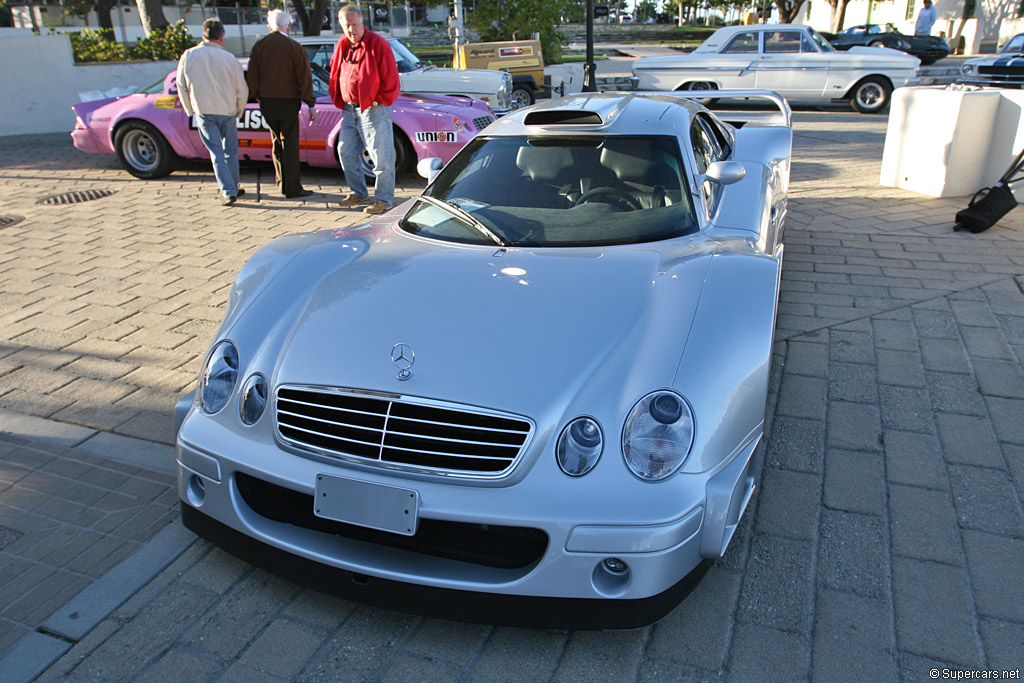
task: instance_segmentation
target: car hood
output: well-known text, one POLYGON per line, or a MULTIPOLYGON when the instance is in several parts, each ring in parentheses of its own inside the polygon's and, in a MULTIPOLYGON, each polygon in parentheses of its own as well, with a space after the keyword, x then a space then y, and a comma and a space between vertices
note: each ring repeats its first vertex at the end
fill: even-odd
MULTIPOLYGON (((700 238, 622 247, 524 249, 453 245, 412 237, 390 223, 368 234, 346 230, 318 243, 291 262, 286 282, 307 283, 304 293, 281 282, 270 289, 293 299, 289 315, 280 316, 280 350, 267 356, 275 359, 274 383, 334 386, 380 391, 448 400, 538 417, 538 405, 570 405, 574 396, 589 395, 634 401, 650 390, 672 385, 716 243, 700 238), (406 343, 416 355, 409 380, 401 381, 391 357, 393 346, 406 343)), ((281 310, 274 304, 254 306, 247 318, 281 310)))

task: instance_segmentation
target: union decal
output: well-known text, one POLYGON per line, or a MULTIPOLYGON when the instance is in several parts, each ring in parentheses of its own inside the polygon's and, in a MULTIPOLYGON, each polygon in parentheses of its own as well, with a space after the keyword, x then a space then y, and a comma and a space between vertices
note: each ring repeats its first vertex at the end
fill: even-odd
POLYGON ((420 131, 415 134, 416 141, 421 143, 434 142, 453 143, 458 141, 458 134, 454 131, 439 131, 435 132, 427 131, 420 131))

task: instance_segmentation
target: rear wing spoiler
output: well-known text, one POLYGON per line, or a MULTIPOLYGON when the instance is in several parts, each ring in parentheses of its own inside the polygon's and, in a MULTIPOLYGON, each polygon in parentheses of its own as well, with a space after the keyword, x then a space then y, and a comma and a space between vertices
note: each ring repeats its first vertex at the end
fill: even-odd
POLYGON ((724 89, 718 90, 643 91, 636 91, 633 95, 655 95, 700 100, 714 100, 718 99, 737 100, 763 100, 775 106, 779 112, 749 111, 734 111, 719 113, 719 118, 729 123, 761 123, 769 125, 792 127, 792 111, 787 101, 774 91, 750 89, 724 89))

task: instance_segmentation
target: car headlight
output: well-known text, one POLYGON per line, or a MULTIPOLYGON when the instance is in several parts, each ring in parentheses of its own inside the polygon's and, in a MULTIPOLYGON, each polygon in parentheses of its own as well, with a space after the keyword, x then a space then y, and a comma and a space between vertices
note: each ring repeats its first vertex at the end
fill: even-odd
POLYGON ((222 341, 211 352, 204 367, 200 382, 201 405, 204 412, 214 414, 221 410, 226 404, 231 395, 238 376, 239 359, 237 349, 230 341, 222 341))
POLYGON ((587 417, 581 417, 572 421, 562 432, 556 445, 556 456, 559 466, 563 472, 570 476, 582 476, 591 470, 599 459, 603 449, 603 438, 600 426, 595 420, 587 417))
POLYGON ((625 461, 630 470, 639 478, 646 481, 657 481, 672 475, 684 462, 693 444, 694 420, 692 411, 685 399, 671 391, 657 391, 645 397, 636 404, 628 416, 624 427, 622 444, 625 461))
POLYGON ((240 401, 240 417, 243 423, 250 425, 255 424, 263 414, 267 403, 268 389, 266 380, 261 374, 254 374, 249 377, 243 386, 240 401))
POLYGON ((901 39, 896 42, 898 49, 903 50, 909 50, 911 46, 907 41, 901 39))
POLYGON ((969 76, 974 74, 975 66, 971 64, 965 63, 961 66, 961 73, 969 76))

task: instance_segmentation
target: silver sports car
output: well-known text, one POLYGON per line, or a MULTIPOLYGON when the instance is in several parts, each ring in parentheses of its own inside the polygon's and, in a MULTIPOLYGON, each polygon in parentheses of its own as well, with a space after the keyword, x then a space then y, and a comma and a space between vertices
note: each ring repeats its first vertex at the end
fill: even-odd
POLYGON ((582 93, 518 111, 487 127, 442 169, 420 196, 361 227, 280 237, 257 252, 236 279, 226 316, 203 366, 197 390, 178 404, 177 460, 183 521, 190 529, 242 558, 325 591, 398 610, 487 623, 566 628, 632 628, 656 621, 677 605, 727 547, 759 478, 770 359, 780 277, 792 138, 788 105, 774 93, 735 90, 728 96, 766 99, 775 108, 738 117, 713 113, 691 100, 710 93, 582 93))

